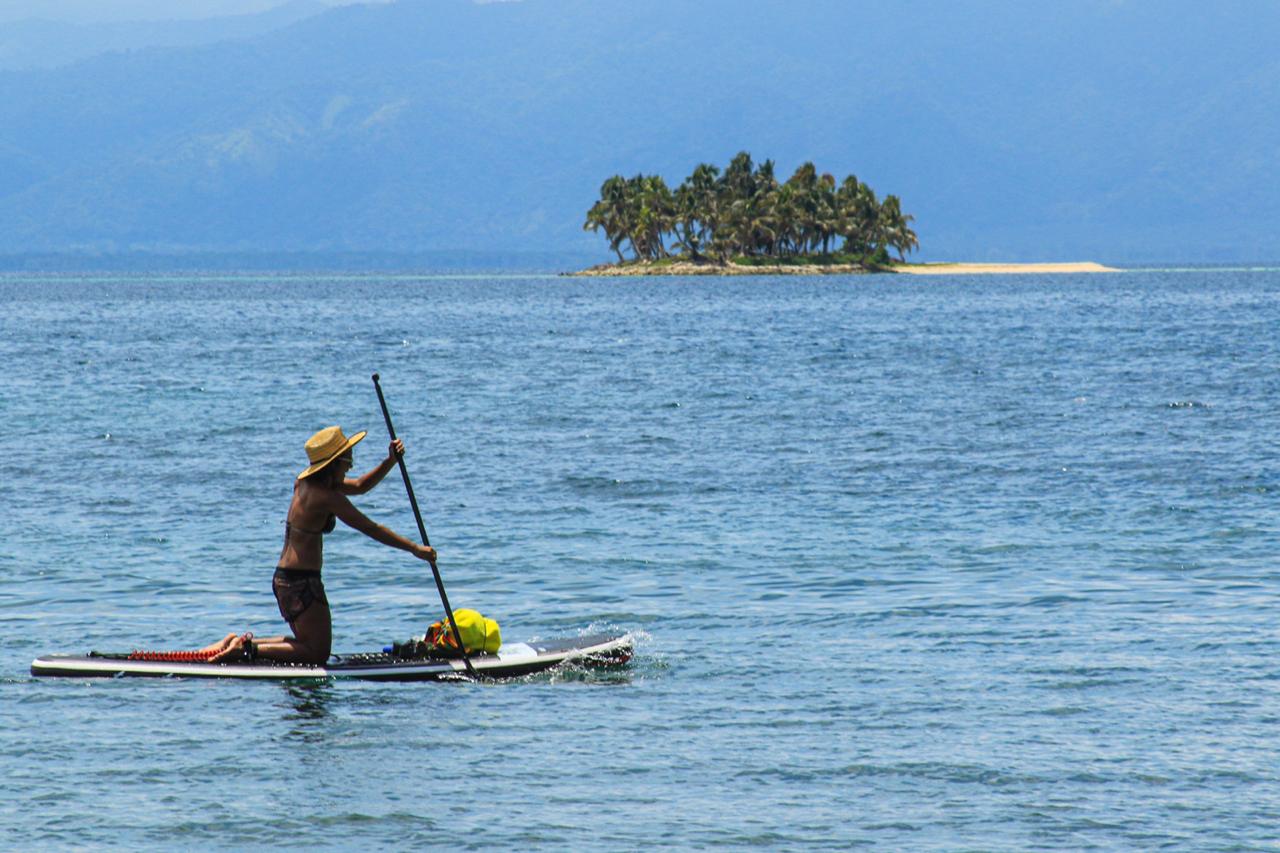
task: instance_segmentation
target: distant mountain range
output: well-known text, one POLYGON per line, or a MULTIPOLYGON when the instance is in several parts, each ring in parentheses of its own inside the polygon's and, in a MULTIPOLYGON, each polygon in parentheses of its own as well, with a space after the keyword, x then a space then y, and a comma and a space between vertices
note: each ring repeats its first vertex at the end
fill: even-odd
MULTIPOLYGON (((297 0, 0 0, 0 24, 37 20, 79 24, 90 24, 198 20, 259 14, 293 3, 297 0)), ((307 0, 307 2, 326 7, 358 3, 387 2, 391 0, 307 0)))
POLYGON ((1280 7, 1244 1, 1190 2, 955 0, 546 0, 477 4, 462 0, 403 0, 397 4, 316 9, 300 4, 265 14, 297 16, 197 40, 99 55, 61 68, 0 72, 0 255, 51 258, 61 255, 259 256, 287 265, 308 257, 429 257, 429 253, 609 259, 604 239, 580 229, 603 180, 613 174, 658 173, 677 185, 701 161, 723 165, 740 149, 775 161, 781 179, 806 160, 899 196, 915 220, 924 259, 1242 262, 1280 258, 1280 196, 1275 193, 1280 122, 1280 7))
POLYGON ((0 19, 0 72, 55 68, 114 51, 127 51, 153 47, 187 47, 261 35, 323 11, 329 7, 318 0, 290 0, 273 8, 252 14, 225 15, 202 19, 123 21, 85 23, 37 17, 12 20, 0 19))

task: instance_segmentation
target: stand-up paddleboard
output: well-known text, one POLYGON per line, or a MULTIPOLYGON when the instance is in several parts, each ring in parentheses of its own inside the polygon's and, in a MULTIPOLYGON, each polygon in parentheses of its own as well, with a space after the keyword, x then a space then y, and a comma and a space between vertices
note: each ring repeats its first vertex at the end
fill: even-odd
MULTIPOLYGON (((324 665, 293 664, 268 661, 210 663, 197 661, 140 660, 130 653, 91 652, 87 655, 51 654, 33 660, 30 672, 36 676, 89 677, 119 677, 123 676, 227 678, 270 680, 309 680, 343 678, 382 681, 424 681, 466 678, 466 668, 462 659, 406 658, 383 652, 333 655, 324 665)), ((508 678, 544 671, 565 663, 599 667, 623 666, 631 657, 634 644, 631 635, 600 634, 588 636, 527 643, 503 644, 496 654, 474 654, 469 658, 478 676, 485 678, 508 678)))

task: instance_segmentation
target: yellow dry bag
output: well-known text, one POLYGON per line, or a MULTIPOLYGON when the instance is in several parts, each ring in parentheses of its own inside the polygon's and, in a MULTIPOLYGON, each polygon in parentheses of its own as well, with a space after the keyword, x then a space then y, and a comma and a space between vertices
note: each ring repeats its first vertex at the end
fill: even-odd
MULTIPOLYGON (((467 654, 496 653, 501 645, 501 638, 499 626, 495 620, 484 617, 476 611, 468 609, 454 609, 453 614, 467 654)), ((430 626, 424 639, 425 644, 436 653, 454 656, 458 654, 456 641, 446 616, 430 626)))

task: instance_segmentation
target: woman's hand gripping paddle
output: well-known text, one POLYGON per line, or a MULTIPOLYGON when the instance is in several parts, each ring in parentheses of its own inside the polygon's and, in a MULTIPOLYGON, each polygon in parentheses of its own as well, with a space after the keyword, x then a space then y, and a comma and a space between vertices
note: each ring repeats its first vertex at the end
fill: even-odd
MULTIPOLYGON (((435 581, 453 636, 462 655, 467 673, 473 677, 477 676, 463 643, 461 634, 450 606, 440 573, 433 561, 431 565, 435 581)), ((402 454, 397 454, 397 460, 413 511, 423 544, 429 546, 430 544, 402 454)), ((379 374, 374 373, 372 379, 392 442, 397 438, 379 380, 379 374)))

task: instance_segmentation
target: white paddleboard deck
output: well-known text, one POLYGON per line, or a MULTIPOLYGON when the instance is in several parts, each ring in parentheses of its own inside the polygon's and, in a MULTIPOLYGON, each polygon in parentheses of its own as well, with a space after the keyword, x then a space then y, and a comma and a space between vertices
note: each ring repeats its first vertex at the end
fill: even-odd
MULTIPOLYGON (((129 660, 129 654, 92 652, 87 655, 51 654, 33 660, 30 671, 34 676, 89 677, 178 677, 254 679, 263 680, 315 680, 341 678, 389 681, 429 681, 466 677, 466 668, 462 659, 404 658, 381 652, 342 654, 332 656, 324 665, 289 664, 266 661, 217 663, 129 660)), ((470 660, 478 676, 485 678, 508 678, 540 672, 568 662, 588 666, 622 666, 630 659, 634 645, 631 635, 598 634, 582 637, 503 645, 496 654, 471 655, 470 660)))

